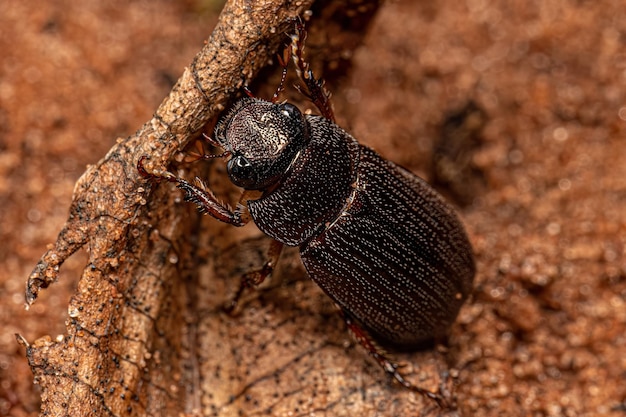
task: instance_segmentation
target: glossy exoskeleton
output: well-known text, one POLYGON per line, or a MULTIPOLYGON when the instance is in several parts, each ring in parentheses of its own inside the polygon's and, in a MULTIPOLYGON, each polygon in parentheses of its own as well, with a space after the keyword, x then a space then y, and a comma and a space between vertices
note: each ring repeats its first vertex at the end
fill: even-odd
POLYGON ((231 210, 200 183, 194 185, 169 173, 146 173, 141 160, 138 167, 144 176, 172 181, 186 193, 186 200, 196 203, 201 210, 222 221, 241 227, 252 219, 259 229, 275 240, 268 263, 262 269, 244 277, 244 285, 258 284, 269 275, 277 260, 282 245, 299 246, 302 261, 309 275, 340 308, 346 322, 359 341, 385 369, 404 385, 440 402, 439 395, 412 385, 406 381, 369 336, 388 345, 404 348, 413 348, 427 341, 444 337, 471 289, 475 270, 471 246, 461 223, 450 206, 425 182, 407 170, 383 158, 373 150, 361 145, 349 134, 334 124, 327 93, 303 60, 301 42, 303 33, 301 28, 292 41, 292 55, 307 94, 325 116, 303 115, 293 104, 250 98, 241 99, 217 125, 213 142, 223 148, 228 159, 227 169, 231 182, 245 190, 259 190, 260 198, 249 199, 250 191, 245 191, 236 210, 231 210))

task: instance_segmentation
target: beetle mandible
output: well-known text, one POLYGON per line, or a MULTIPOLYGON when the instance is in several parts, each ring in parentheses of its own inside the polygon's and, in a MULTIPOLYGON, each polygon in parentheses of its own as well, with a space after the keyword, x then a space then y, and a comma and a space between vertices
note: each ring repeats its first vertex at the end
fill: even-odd
POLYGON ((299 246, 301 259, 309 275, 338 306, 349 329, 384 369, 403 385, 442 403, 441 395, 412 385, 397 370, 398 365, 390 360, 374 340, 406 350, 445 336, 472 288, 475 267, 472 249, 463 226, 451 206, 422 179, 357 142, 352 136, 335 124, 327 92, 322 81, 315 78, 303 56, 304 27, 297 23, 290 50, 303 87, 299 88, 319 109, 323 116, 303 114, 294 104, 276 102, 285 80, 287 54, 280 60, 283 67, 283 78, 271 102, 251 97, 239 100, 216 126, 213 143, 225 150, 221 156, 228 157, 227 170, 230 180, 245 190, 235 211, 222 203, 200 182, 192 184, 169 173, 148 173, 143 166, 144 156, 139 160, 138 169, 144 177, 155 180, 165 179, 174 183, 185 192, 185 199, 198 205, 200 210, 226 223, 241 227, 252 219, 262 232, 274 239, 267 262, 261 270, 246 274, 235 300, 239 298, 244 287, 259 284, 270 274, 278 259, 282 245, 299 246), (253 199, 251 191, 261 192, 260 197, 253 199))

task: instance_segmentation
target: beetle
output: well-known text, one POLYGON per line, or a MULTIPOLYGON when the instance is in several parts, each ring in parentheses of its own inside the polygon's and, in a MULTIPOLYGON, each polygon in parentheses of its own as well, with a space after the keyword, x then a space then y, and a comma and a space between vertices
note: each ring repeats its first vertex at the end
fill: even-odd
POLYGON ((201 211, 233 226, 242 226, 252 220, 260 230, 273 239, 268 260, 261 269, 245 275, 235 301, 245 287, 260 284, 273 270, 283 245, 299 247, 301 259, 310 277, 337 304, 350 331, 387 372, 403 385, 433 399, 441 405, 443 400, 439 394, 412 385, 397 371, 398 365, 389 359, 378 343, 404 349, 413 349, 428 341, 445 337, 461 306, 471 292, 475 268, 472 247, 462 224, 451 206, 422 179, 363 145, 335 123, 327 92, 322 81, 315 78, 303 56, 304 29, 300 23, 292 37, 290 50, 298 75, 304 86, 299 88, 319 109, 322 115, 303 114, 295 105, 277 100, 285 79, 287 54, 280 61, 284 68, 281 83, 271 101, 250 97, 240 99, 217 124, 211 142, 226 151, 218 156, 227 158, 227 172, 231 182, 244 190, 235 211, 220 202, 200 180, 193 184, 166 171, 149 173, 143 166, 145 156, 138 161, 138 170, 147 179, 172 181, 185 192, 185 200, 195 203, 201 211))

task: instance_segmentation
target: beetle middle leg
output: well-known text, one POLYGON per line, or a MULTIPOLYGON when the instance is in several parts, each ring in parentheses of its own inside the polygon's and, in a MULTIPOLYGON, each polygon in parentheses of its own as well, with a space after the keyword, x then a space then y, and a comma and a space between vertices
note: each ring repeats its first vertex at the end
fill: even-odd
POLYGON ((392 377, 404 387, 420 394, 436 402, 438 406, 442 408, 447 407, 452 407, 451 403, 440 387, 440 393, 436 393, 426 389, 414 385, 405 379, 398 370, 399 365, 388 357, 386 353, 358 323, 352 319, 349 313, 341 309, 341 315, 345 322, 350 332, 355 338, 368 352, 378 363, 388 375, 392 377))
POLYGON ((267 253, 267 260, 263 266, 259 269, 248 272, 243 275, 239 288, 229 305, 224 308, 227 313, 232 314, 236 308, 242 295, 246 288, 250 288, 255 287, 264 282, 266 278, 270 276, 276 266, 284 245, 276 240, 272 240, 267 253))

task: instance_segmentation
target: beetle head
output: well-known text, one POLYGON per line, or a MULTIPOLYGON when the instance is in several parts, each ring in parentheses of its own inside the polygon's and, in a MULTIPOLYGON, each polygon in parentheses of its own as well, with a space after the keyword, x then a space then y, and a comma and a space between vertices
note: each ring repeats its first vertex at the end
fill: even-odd
POLYGON ((278 104, 255 98, 245 98, 236 103, 233 108, 218 124, 215 130, 215 138, 231 155, 227 165, 228 175, 234 184, 245 189, 260 190, 267 188, 278 181, 286 172, 308 140, 307 124, 301 112, 293 105, 288 103, 278 104))

